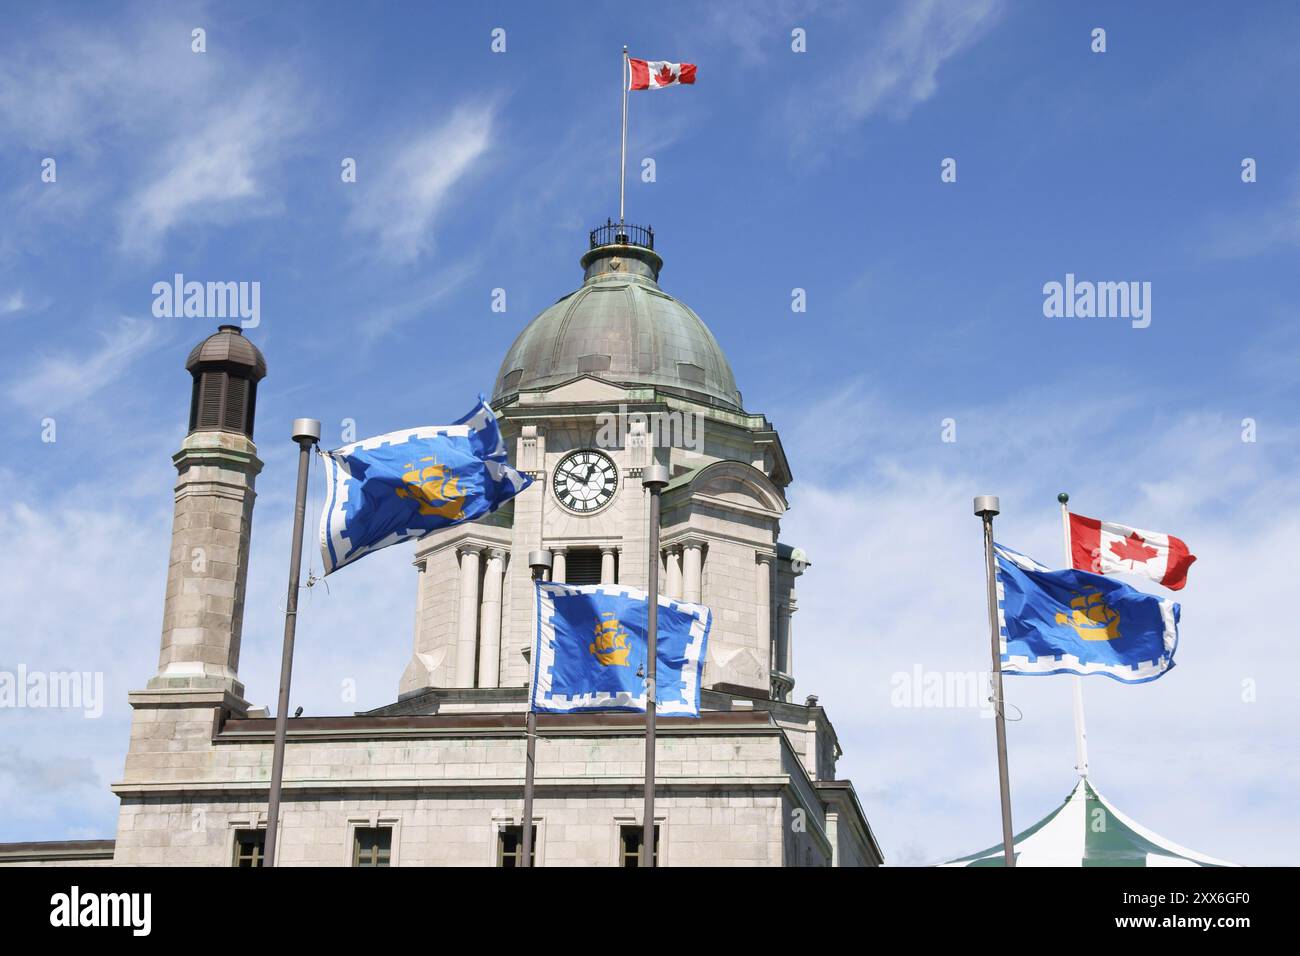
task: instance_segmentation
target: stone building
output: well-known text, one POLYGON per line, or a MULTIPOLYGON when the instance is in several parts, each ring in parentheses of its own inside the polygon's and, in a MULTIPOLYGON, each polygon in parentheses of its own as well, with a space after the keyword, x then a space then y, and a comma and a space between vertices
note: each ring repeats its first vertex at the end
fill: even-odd
MULTIPOLYGON (((506 508, 486 519, 428 535, 413 550, 417 607, 412 654, 400 676, 396 703, 363 714, 289 719, 278 862, 282 865, 515 865, 520 854, 525 710, 534 607, 528 552, 545 547, 554 553, 554 581, 647 585, 648 503, 639 474, 651 460, 668 466, 671 480, 662 497, 660 586, 672 598, 707 604, 713 612, 700 719, 660 718, 657 751, 658 865, 871 866, 883 858, 850 782, 835 777, 840 749, 833 726, 815 698, 795 699, 796 588, 809 560, 778 539, 791 474, 778 433, 763 415, 747 411, 725 355, 701 318, 657 284, 662 263, 649 230, 613 224, 594 231, 582 263, 584 283, 525 326, 501 363, 492 399, 515 466, 536 480, 506 508)), ((179 476, 158 672, 129 697, 134 719, 124 771, 113 789, 122 804, 112 860, 115 865, 255 865, 261 861, 274 720, 249 706, 237 671, 255 480, 261 467, 253 440, 256 389, 267 364, 238 328, 226 326, 195 348, 186 365, 195 379, 188 434, 175 458, 179 476)), ((644 719, 636 714, 598 713, 538 717, 534 865, 630 866, 640 855, 644 719)), ((79 854, 26 843, 0 862, 63 862, 79 854)))

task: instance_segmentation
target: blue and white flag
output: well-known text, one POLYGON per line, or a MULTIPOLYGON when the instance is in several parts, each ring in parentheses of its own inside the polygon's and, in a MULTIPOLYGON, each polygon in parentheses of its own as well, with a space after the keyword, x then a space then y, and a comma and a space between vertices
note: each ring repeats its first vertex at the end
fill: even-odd
POLYGON ((423 536, 436 530, 473 520, 495 510, 526 488, 533 480, 510 467, 495 416, 481 396, 476 409, 453 425, 420 427, 393 432, 322 453, 327 469, 327 502, 321 518, 320 545, 326 574, 384 547, 423 536))
MULTIPOLYGON (((533 650, 532 709, 539 712, 566 713, 603 710, 646 711, 647 626, 649 605, 644 591, 614 584, 578 585, 537 582, 537 633, 533 650)), ((679 603, 661 595, 658 600, 656 681, 656 715, 698 717, 702 673, 711 621, 710 609, 702 605, 679 603)))
POLYGON ((1101 674, 1126 683, 1140 683, 1156 679, 1173 667, 1178 638, 1180 604, 1141 592, 1114 579, 1074 569, 1054 571, 1001 545, 995 545, 1002 669, 1006 674, 1035 675, 1068 673, 1080 675, 1101 674))

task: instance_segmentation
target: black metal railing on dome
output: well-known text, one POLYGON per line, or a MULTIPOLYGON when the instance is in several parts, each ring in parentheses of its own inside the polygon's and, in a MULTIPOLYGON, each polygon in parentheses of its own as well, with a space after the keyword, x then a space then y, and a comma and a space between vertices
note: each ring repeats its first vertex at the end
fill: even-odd
POLYGON ((590 248, 595 248, 606 245, 634 245, 654 250, 654 232, 652 227, 644 227, 621 222, 616 224, 610 218, 605 224, 590 231, 590 248))

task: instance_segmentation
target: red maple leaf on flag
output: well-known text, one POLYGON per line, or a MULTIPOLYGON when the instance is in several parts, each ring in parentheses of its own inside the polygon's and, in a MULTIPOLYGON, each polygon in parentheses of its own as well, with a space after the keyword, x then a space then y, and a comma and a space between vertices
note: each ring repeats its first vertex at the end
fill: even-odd
POLYGON ((660 86, 672 84, 677 75, 671 70, 667 64, 664 64, 656 75, 656 81, 660 86))
POLYGON ((1159 551, 1146 545, 1145 540, 1135 532, 1127 538, 1111 543, 1110 550, 1122 561, 1127 561, 1134 565, 1147 562, 1158 555, 1159 551))

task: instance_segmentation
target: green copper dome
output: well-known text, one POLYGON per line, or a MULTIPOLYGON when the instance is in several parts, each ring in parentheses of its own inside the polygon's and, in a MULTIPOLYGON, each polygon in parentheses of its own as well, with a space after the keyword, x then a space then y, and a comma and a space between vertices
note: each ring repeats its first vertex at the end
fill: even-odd
POLYGON ((621 385, 646 385, 739 410, 742 402, 729 363, 709 329, 689 307, 662 291, 656 281, 663 261, 650 247, 618 242, 594 246, 581 259, 585 274, 583 286, 545 310, 523 329, 505 356, 494 387, 493 403, 525 389, 548 388, 587 374, 621 385))

